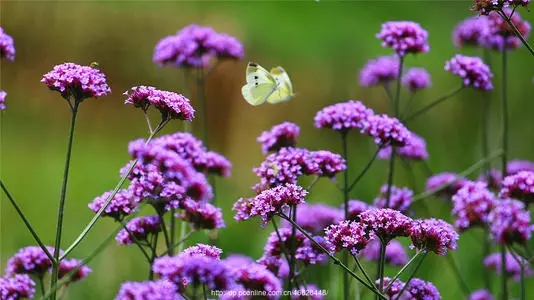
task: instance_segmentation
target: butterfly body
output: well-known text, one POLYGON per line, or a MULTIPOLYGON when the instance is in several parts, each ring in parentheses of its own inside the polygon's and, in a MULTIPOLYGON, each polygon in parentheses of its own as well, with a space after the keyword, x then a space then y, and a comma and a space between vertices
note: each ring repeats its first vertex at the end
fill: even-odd
POLYGON ((287 72, 281 67, 274 67, 270 72, 256 63, 250 61, 246 70, 246 83, 242 88, 242 94, 245 100, 250 104, 254 106, 260 105, 266 102, 273 104, 275 104, 287 101, 293 98, 293 88, 287 72))

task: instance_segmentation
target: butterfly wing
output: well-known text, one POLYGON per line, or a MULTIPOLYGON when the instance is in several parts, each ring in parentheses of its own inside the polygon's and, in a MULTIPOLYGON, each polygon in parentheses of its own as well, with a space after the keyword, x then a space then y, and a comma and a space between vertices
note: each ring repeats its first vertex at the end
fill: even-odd
POLYGON ((278 66, 278 67, 271 69, 270 73, 277 82, 277 88, 271 96, 266 101, 272 104, 275 104, 291 100, 294 96, 293 91, 293 87, 288 75, 286 71, 282 67, 278 66))
POLYGON ((250 104, 254 106, 260 105, 264 103, 273 93, 277 87, 277 83, 274 77, 265 69, 259 65, 253 62, 249 62, 247 66, 246 73, 246 79, 247 83, 242 87, 242 94, 244 99, 250 104))

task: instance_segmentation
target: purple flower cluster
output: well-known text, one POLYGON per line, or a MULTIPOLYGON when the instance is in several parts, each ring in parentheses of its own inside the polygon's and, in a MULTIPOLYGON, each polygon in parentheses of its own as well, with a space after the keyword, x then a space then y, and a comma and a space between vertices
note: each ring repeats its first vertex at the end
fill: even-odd
MULTIPOLYGON (((348 215, 347 219, 350 220, 359 220, 358 218, 359 214, 371 208, 371 207, 368 203, 358 200, 353 199, 348 201, 348 215)), ((341 208, 344 212, 344 204, 342 204, 341 208)))
POLYGON ((160 65, 167 65, 176 67, 195 68, 204 68, 209 65, 211 58, 216 57, 221 59, 226 58, 241 59, 244 55, 244 49, 242 44, 234 37, 227 34, 216 32, 213 28, 205 26, 200 26, 195 24, 191 24, 183 28, 174 35, 168 36, 159 41, 155 48, 152 60, 160 65))
POLYGON ((216 259, 220 259, 222 252, 222 250, 216 247, 211 245, 202 244, 198 244, 194 246, 191 246, 183 250, 179 255, 196 256, 207 256, 216 259))
POLYGON ((382 23, 381 30, 376 37, 382 41, 382 46, 391 48, 395 51, 397 55, 402 57, 410 53, 416 54, 419 53, 427 53, 430 49, 427 39, 428 39, 428 32, 425 30, 417 23, 409 21, 391 21, 383 24, 382 23))
POLYGON ((35 291, 35 282, 28 275, 24 274, 17 274, 12 277, 0 277, 0 299, 4 300, 8 300, 29 299, 33 298, 35 291))
POLYGON ((62 63, 64 64, 57 65, 49 72, 44 75, 41 81, 50 89, 61 93, 62 97, 68 100, 72 97, 76 102, 80 102, 87 98, 104 96, 112 92, 107 83, 105 74, 98 69, 87 66, 83 66, 73 63, 62 63))
POLYGON ((7 94, 4 90, 0 90, 0 111, 5 110, 6 108, 5 99, 7 95, 7 94))
POLYGON ((2 27, 0 27, 0 59, 5 57, 7 60, 14 61, 16 51, 14 46, 14 42, 13 38, 4 31, 2 27))
POLYGON ((334 253, 342 250, 343 249, 348 249, 353 254, 357 254, 361 250, 365 248, 372 238, 369 233, 368 228, 365 224, 355 221, 344 220, 330 226, 325 229, 325 238, 328 242, 330 246, 329 250, 334 253))
POLYGON ((499 244, 510 244, 517 243, 522 244, 531 239, 531 234, 534 228, 530 223, 531 219, 529 211, 525 209, 525 205, 519 201, 511 199, 505 199, 497 202, 494 208, 488 216, 488 221, 489 227, 493 240, 499 244))
MULTIPOLYGON (((303 203, 297 206, 296 217, 296 223, 301 227, 307 231, 312 233, 317 234, 323 233, 325 228, 330 225, 338 222, 344 219, 342 210, 325 204, 320 203, 314 204, 303 203)), ((291 225, 288 221, 284 220, 283 226, 287 227, 291 227, 291 225)))
POLYGON ((485 289, 480 289, 471 293, 469 297, 469 300, 494 300, 494 298, 490 291, 489 291, 485 289))
POLYGON ((513 175, 508 176, 503 179, 502 183, 502 187, 499 194, 499 198, 514 198, 523 201, 527 205, 534 201, 534 172, 530 171, 520 171, 513 175))
MULTIPOLYGON (((411 132, 411 136, 409 140, 409 144, 402 147, 396 147, 395 150, 397 155, 406 159, 413 160, 427 160, 429 156, 427 151, 426 144, 425 140, 421 137, 411 132)), ((392 146, 387 146, 380 149, 377 158, 385 160, 390 159, 392 151, 392 146)))
POLYGON ((457 249, 457 240, 460 238, 458 234, 450 224, 443 220, 439 219, 429 218, 431 219, 415 220, 410 230, 410 237, 415 248, 421 250, 434 252, 439 255, 445 256, 448 249, 454 251, 457 249))
POLYGON ((480 13, 480 15, 487 15, 494 11, 500 11, 509 7, 514 7, 521 6, 526 7, 530 2, 530 0, 475 0, 471 11, 476 11, 480 13))
POLYGON ((389 205, 390 206, 386 207, 386 203, 388 202, 387 196, 388 186, 387 184, 382 186, 380 190, 380 194, 374 201, 374 206, 377 208, 390 208, 402 212, 406 212, 411 204, 412 203, 413 191, 408 188, 400 188, 395 186, 391 186, 390 193, 389 205))
POLYGON ((442 173, 436 174, 428 178, 426 185, 426 191, 436 191, 437 195, 443 197, 447 199, 457 193, 457 191, 463 187, 468 181, 466 178, 461 177, 457 178, 458 176, 457 174, 449 172, 444 172, 442 173), (447 185, 445 188, 439 188, 445 185, 447 185))
POLYGON ((129 245, 137 241, 146 241, 150 234, 156 234, 161 231, 161 223, 159 215, 153 215, 151 216, 146 216, 138 217, 134 218, 127 223, 125 227, 119 231, 115 238, 119 245, 129 245))
POLYGON ((457 25, 454 30, 452 35, 453 37, 453 42, 456 47, 461 48, 468 46, 480 46, 482 42, 490 32, 489 25, 489 19, 485 16, 475 16, 464 20, 457 25))
POLYGON ((70 282, 75 282, 81 280, 87 276, 87 275, 93 271, 85 265, 84 266, 82 261, 75 259, 65 259, 60 262, 59 267, 58 274, 58 278, 61 279, 72 271, 76 270, 69 279, 70 282))
POLYGON ((265 154, 272 151, 275 152, 284 147, 294 147, 297 142, 297 138, 299 134, 300 130, 299 126, 293 123, 289 122, 285 122, 274 126, 268 131, 264 131, 257 139, 258 142, 262 144, 262 152, 265 154))
POLYGON ((495 196, 488 188, 487 183, 479 181, 473 182, 468 180, 452 197, 453 206, 452 213, 456 218, 455 225, 458 230, 462 232, 472 227, 479 226, 485 226, 489 213, 493 208, 495 204, 495 196))
POLYGON ((378 145, 386 146, 390 145, 398 147, 409 145, 412 135, 412 134, 397 118, 391 117, 385 114, 378 114, 370 116, 364 125, 361 132, 374 138, 374 142, 378 145))
MULTIPOLYGON (((437 288, 430 282, 425 281, 418 278, 412 278, 409 282, 407 287, 405 288, 406 283, 403 282, 397 279, 385 293, 391 299, 414 300, 422 299, 429 300, 442 300, 441 296, 437 288), (402 296, 398 294, 402 292, 402 296)), ((389 285, 392 279, 388 277, 384 277, 383 282, 384 286, 389 285)), ((377 286, 381 280, 377 280, 376 282, 377 286)))
POLYGON ((196 202, 190 199, 185 201, 183 214, 177 213, 176 215, 185 221, 189 222, 193 228, 197 230, 203 229, 207 229, 209 230, 214 229, 225 228, 225 223, 222 214, 222 210, 209 203, 201 202, 196 202))
MULTIPOLYGON (((111 217, 117 220, 122 220, 126 216, 136 211, 137 205, 140 201, 140 197, 134 195, 134 193, 129 189, 123 189, 118 191, 110 202, 106 207, 103 212, 101 216, 106 216, 111 217)), ((95 198, 88 206, 92 211, 96 213, 100 210, 107 200, 111 195, 113 191, 108 191, 100 196, 95 198)))
POLYGON ((174 283, 170 281, 165 279, 155 281, 135 282, 128 281, 123 283, 120 288, 117 295, 116 294, 115 300, 144 300, 148 299, 167 300, 180 300, 185 298, 179 296, 177 287, 174 283))
POLYGON ((451 72, 452 74, 460 77, 464 86, 471 87, 485 91, 493 89, 492 81, 493 75, 489 67, 479 58, 458 54, 445 63, 445 70, 451 72))
MULTIPOLYGON (((528 261, 523 258, 516 255, 517 261, 511 253, 507 252, 505 255, 505 268, 507 276, 511 276, 515 281, 519 281, 521 272, 521 264, 524 268, 524 276, 532 276, 534 273, 530 266, 528 261)), ((495 270, 496 274, 501 274, 502 264, 501 253, 493 253, 484 258, 484 264, 487 268, 495 270)))
POLYGON ((373 110, 366 107, 361 101, 350 100, 349 101, 335 104, 325 107, 319 111, 317 113, 314 118, 315 127, 320 128, 327 128, 339 131, 347 131, 351 129, 361 129, 367 122, 370 116, 374 115, 373 110))
POLYGON ((400 62, 398 58, 394 56, 383 56, 371 59, 364 65, 359 74, 359 82, 362 87, 369 87, 381 84, 387 84, 391 81, 395 80, 398 75, 399 66, 400 62))
MULTIPOLYGON (((515 32, 511 26, 496 12, 488 13, 488 29, 489 31, 487 35, 483 36, 482 41, 482 45, 487 48, 499 51, 503 51, 503 49, 507 49, 511 50, 516 49, 522 45, 521 41, 515 34, 515 32)), ((512 14, 512 9, 504 9, 504 13, 509 17, 511 16, 511 21, 526 40, 530 34, 531 26, 527 21, 522 19, 519 13, 516 11, 512 14)))
POLYGON ((234 204, 233 209, 236 213, 235 220, 245 220, 255 216, 260 216, 264 226, 271 220, 274 215, 281 213, 287 213, 289 207, 298 205, 305 202, 304 198, 307 196, 308 192, 301 187, 293 184, 285 184, 269 189, 263 191, 254 198, 252 199, 240 199, 234 204))
POLYGON ((195 109, 190 105, 190 100, 183 96, 183 95, 172 92, 160 90, 150 86, 138 86, 130 88, 132 89, 123 93, 127 98, 124 104, 131 104, 142 109, 145 113, 151 105, 160 111, 163 120, 176 119, 191 121, 194 117, 195 109))
POLYGON ((280 149, 278 152, 270 154, 260 166, 252 169, 261 180, 254 188, 258 193, 266 189, 289 183, 290 184, 296 184, 298 177, 302 175, 312 175, 332 177, 337 173, 342 171, 346 168, 344 159, 340 155, 327 151, 310 151, 306 149, 289 147, 280 149))
POLYGON ((370 231, 380 238, 382 242, 388 242, 396 237, 409 236, 412 226, 413 220, 400 212, 389 208, 373 208, 363 212, 359 216, 360 222, 368 232, 370 231))
MULTIPOLYGON (((386 247, 385 258, 386 263, 397 266, 403 266, 409 261, 408 255, 406 250, 401 243, 395 240, 391 240, 386 247)), ((379 261, 380 257, 380 251, 381 245, 380 241, 376 240, 372 240, 362 251, 363 258, 369 261, 379 261)))
MULTIPOLYGON (((282 290, 282 284, 279 278, 276 276, 263 265, 254 263, 250 263, 245 265, 237 266, 231 271, 235 277, 237 284, 241 285, 244 289, 248 290, 272 292, 282 290)), ((267 299, 277 299, 280 297, 274 295, 267 296, 266 300, 267 299)))
MULTIPOLYGON (((9 276, 17 274, 34 274, 38 276, 44 275, 52 266, 52 262, 45 253, 39 246, 29 246, 20 249, 17 253, 8 260, 5 272, 9 276)), ((54 247, 47 246, 47 250, 52 256, 54 252, 54 247)))
POLYGON ((411 92, 414 93, 420 90, 427 88, 431 86, 431 78, 429 73, 423 68, 410 68, 403 76, 401 80, 403 86, 411 92))

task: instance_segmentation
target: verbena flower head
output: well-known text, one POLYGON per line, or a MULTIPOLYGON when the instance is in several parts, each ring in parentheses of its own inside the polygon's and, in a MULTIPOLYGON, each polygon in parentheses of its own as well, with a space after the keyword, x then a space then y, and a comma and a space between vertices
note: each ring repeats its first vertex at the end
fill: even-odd
POLYGON ((401 80, 404 87, 413 93, 431 86, 431 78, 429 73, 423 68, 410 68, 403 76, 401 80))
POLYGON ((431 218, 429 219, 419 219, 414 221, 410 231, 410 237, 415 248, 419 250, 430 251, 442 256, 446 255, 447 250, 455 251, 457 247, 457 241, 459 238, 458 234, 450 224, 445 221, 440 219, 431 218))
POLYGON ((502 182, 502 187, 499 194, 499 198, 514 198, 523 201, 527 205, 534 201, 534 172, 530 171, 521 171, 515 174, 505 177, 502 182))
MULTIPOLYGON (((8 260, 5 272, 9 276, 16 274, 27 274, 41 276, 48 272, 52 266, 52 262, 47 256, 43 250, 38 246, 29 246, 20 249, 17 253, 8 260)), ((54 247, 47 246, 48 252, 52 255, 54 255, 54 247)), ((63 253, 60 251, 60 255, 63 253)))
MULTIPOLYGON (((322 234, 327 226, 338 222, 344 219, 342 210, 322 203, 313 204, 303 203, 297 206, 296 217, 296 223, 301 227, 307 231, 316 234, 322 234)), ((283 225, 289 227, 293 226, 288 221, 284 220, 283 225)))
MULTIPOLYGON (((136 211, 138 203, 141 199, 137 196, 129 189, 122 189, 117 192, 111 201, 106 207, 103 212, 101 216, 103 217, 107 216, 117 220, 121 220, 125 217, 136 211)), ((106 201, 111 195, 113 191, 108 191, 103 194, 95 198, 88 206, 93 212, 97 213, 104 205, 106 201)))
POLYGON ((0 90, 0 111, 5 110, 6 108, 5 99, 7 95, 7 94, 4 90, 0 90))
MULTIPOLYGON (((408 255, 406 250, 401 243, 395 240, 391 240, 386 247, 385 259, 386 263, 397 266, 403 266, 409 261, 408 255)), ((362 250, 362 254, 363 258, 369 261, 379 261, 380 255, 381 244, 379 240, 373 240, 362 250)))
POLYGON ((41 81, 51 90, 60 92, 63 98, 68 100, 72 99, 77 102, 81 102, 87 98, 97 97, 101 97, 111 93, 111 90, 107 83, 106 77, 104 73, 98 69, 87 66, 83 66, 73 63, 68 62, 56 66, 49 72, 44 75, 41 81))
POLYGON ((494 298, 491 292, 485 289, 480 289, 473 292, 469 295, 469 300, 494 300, 494 298))
POLYGON ((509 199, 505 199, 496 202, 495 206, 488 216, 488 222, 491 236, 496 243, 501 244, 506 244, 510 245, 514 243, 522 244, 529 240, 530 240, 533 228, 530 224, 531 219, 529 211, 525 209, 525 207, 523 203, 517 200, 509 199))
MULTIPOLYGON (((398 279, 391 284, 391 285, 388 289, 384 291, 385 295, 389 297, 388 299, 395 299, 398 294, 402 291, 405 284, 405 283, 398 279)), ((383 280, 383 288, 385 289, 391 283, 392 279, 392 278, 388 277, 384 277, 383 280)), ((380 279, 377 279, 375 283, 377 287, 380 285, 380 279)))
POLYGON ((196 24, 192 24, 183 28, 174 35, 168 36, 159 41, 154 49, 153 60, 161 66, 166 65, 175 67, 194 68, 206 68, 213 57, 241 59, 244 55, 243 45, 235 38, 226 34, 217 33, 213 28, 206 26, 200 26, 196 24))
POLYGON ((159 279, 161 280, 153 281, 136 282, 128 281, 123 283, 120 288, 114 300, 145 300, 149 299, 166 300, 178 300, 185 299, 179 295, 177 286, 171 281, 164 279, 159 279))
POLYGON ((179 255, 198 256, 207 256, 216 259, 220 259, 220 257, 223 251, 219 248, 215 246, 203 244, 201 244, 200 243, 195 246, 191 246, 183 250, 179 255))
POLYGON ((178 255, 176 256, 164 256, 156 258, 152 266, 152 270, 163 279, 167 279, 178 285, 179 289, 185 288, 187 286, 199 287, 205 284, 207 288, 217 290, 225 290, 229 289, 235 285, 235 280, 230 268, 225 265, 223 261, 207 256, 200 256, 178 255))
MULTIPOLYGON (((244 265, 238 267, 236 266, 232 271, 236 279, 237 284, 239 284, 244 287, 245 290, 252 291, 264 291, 268 293, 282 290, 282 284, 281 280, 270 271, 263 265, 255 263, 252 264, 244 265)), ((277 296, 274 293, 271 295, 264 299, 279 299, 279 296, 277 296)))
POLYGON ((325 238, 328 242, 330 246, 329 250, 333 253, 341 251, 343 249, 348 249, 351 253, 356 254, 361 250, 370 242, 372 237, 369 233, 367 225, 356 221, 344 220, 330 226, 325 229, 325 238))
POLYGON ((385 114, 379 114, 370 116, 361 131, 363 133, 374 138, 374 142, 378 145, 382 145, 386 146, 391 145, 401 147, 409 145, 412 134, 397 118, 391 117, 385 114))
POLYGON ((291 296, 291 300, 321 300, 325 299, 326 293, 325 295, 325 290, 323 290, 319 289, 316 285, 312 284, 308 284, 304 286, 302 286, 298 289, 293 289, 291 296))
POLYGON ((24 274, 17 274, 12 277, 0 277, 0 299, 5 300, 32 299, 34 295, 35 291, 35 282, 28 275, 24 274))
POLYGON ((230 254, 224 259, 223 260, 226 265, 232 268, 238 268, 247 265, 255 263, 255 262, 251 257, 241 254, 230 254))
POLYGON ((182 95, 172 92, 160 90, 150 86, 136 86, 123 93, 127 98, 124 104, 131 104, 142 109, 145 113, 151 105, 160 111, 163 120, 176 119, 191 121, 194 117, 195 110, 191 105, 189 99, 182 95))
POLYGON ((14 42, 13 38, 4 31, 2 27, 0 27, 0 59, 5 57, 7 60, 14 61, 16 51, 14 46, 14 42))
MULTIPOLYGON (((409 144, 402 147, 396 147, 395 150, 397 155, 406 159, 411 160, 427 160, 429 156, 427 151, 426 144, 425 140, 421 137, 411 132, 411 136, 409 140, 409 144)), ((387 146, 380 149, 377 158, 385 160, 389 160, 391 156, 392 150, 392 146, 387 146)))
POLYGON ((471 10, 474 11, 479 12, 480 15, 487 15, 494 11, 499 11, 505 9, 509 7, 514 7, 521 6, 526 7, 530 2, 530 0, 474 0, 474 4, 471 10))
POLYGON ((399 67, 400 62, 398 58, 394 56, 381 56, 376 58, 368 60, 361 70, 359 74, 359 84, 363 87, 369 87, 381 84, 387 84, 392 81, 397 79, 399 67))
POLYGON ((489 22, 488 18, 485 16, 475 16, 464 20, 459 23, 455 28, 452 35, 454 44, 457 48, 461 48, 469 46, 480 46, 484 38, 490 33, 489 22))
POLYGON ((401 57, 411 53, 413 54, 429 52, 430 48, 428 44, 428 32, 425 30, 417 23, 409 21, 389 21, 381 25, 381 30, 376 37, 382 41, 382 46, 391 48, 401 57))
POLYGON ((148 237, 152 234, 156 234, 161 231, 161 223, 159 215, 153 215, 151 216, 146 216, 138 217, 131 219, 126 225, 126 229, 121 229, 118 233, 115 238, 119 245, 129 245, 134 242, 141 241, 147 241, 148 237))
POLYGON ((445 63, 445 70, 451 72, 452 74, 460 77, 464 86, 486 91, 493 89, 492 81, 493 75, 489 67, 478 57, 474 57, 458 54, 445 63))
POLYGON ((343 172, 346 168, 346 162, 344 158, 340 155, 326 150, 320 150, 316 151, 310 151, 311 161, 312 159, 319 169, 315 172, 313 172, 309 175, 325 176, 323 177, 334 178, 337 173, 343 172))
MULTIPOLYGON (((516 255, 516 259, 510 252, 506 252, 505 257, 505 265, 506 275, 512 277, 516 281, 520 281, 521 263, 524 267, 524 276, 532 276, 534 272, 531 268, 529 262, 520 256, 516 255)), ((494 270, 497 274, 501 274, 502 264, 501 253, 493 253, 484 258, 484 265, 488 268, 494 270)))
POLYGON ((436 191, 437 195, 443 197, 447 199, 451 197, 456 194, 458 190, 462 188, 464 184, 468 182, 467 178, 459 177, 458 178, 458 174, 450 172, 442 172, 429 177, 426 183, 426 191, 436 191), (440 188, 445 185, 447 185, 446 187, 440 188))
POLYGON ((214 229, 225 228, 225 223, 222 214, 221 208, 216 207, 210 203, 200 202, 196 202, 192 200, 186 200, 183 214, 177 213, 176 215, 185 221, 189 222, 192 227, 197 230, 203 229, 207 229, 209 230, 214 229))
MULTIPOLYGON (((519 48, 522 44, 521 40, 515 35, 515 32, 511 26, 496 12, 492 12, 487 15, 489 26, 489 33, 484 36, 481 40, 481 45, 492 50, 502 51, 505 49, 511 50, 519 48)), ((511 21, 525 39, 528 39, 531 30, 531 26, 527 21, 522 19, 519 13, 515 11, 511 18, 511 21)), ((512 11, 511 9, 505 9, 504 13, 509 17, 512 11)))
POLYGON ((388 184, 381 186, 380 195, 374 199, 374 206, 377 208, 390 208, 402 212, 406 212, 411 204, 412 203, 413 191, 408 188, 400 188, 395 186, 391 186, 390 193, 389 205, 390 206, 386 207, 386 203, 388 202, 387 196, 388 184))
POLYGON ((388 242, 394 238, 404 236, 409 236, 411 231, 413 220, 400 212, 392 209, 386 208, 379 209, 377 208, 373 208, 363 212, 359 215, 360 223, 365 226, 366 230, 372 232, 384 242, 388 242))
MULTIPOLYGON (((357 200, 353 199, 348 201, 348 215, 347 219, 350 220, 359 220, 358 218, 359 214, 371 208, 371 206, 367 203, 360 200, 357 200)), ((341 210, 344 211, 344 204, 341 205, 341 210)))
POLYGON ((320 128, 327 128, 339 131, 345 132, 351 129, 361 129, 370 117, 374 114, 373 110, 366 107, 362 102, 353 100, 346 101, 348 102, 338 103, 325 107, 316 113, 314 120, 315 127, 320 128))
POLYGON ((79 281, 83 279, 93 271, 86 265, 82 264, 83 262, 79 260, 75 259, 65 259, 60 262, 59 267, 58 278, 61 279, 69 274, 68 273, 76 269, 78 270, 72 274, 70 278, 70 282, 74 282, 79 281))
MULTIPOLYGON (((255 197, 250 203, 250 212, 247 217, 260 216, 264 225, 265 225, 271 220, 274 215, 281 213, 287 213, 290 206, 294 206, 305 202, 304 198, 307 196, 308 192, 301 187, 293 184, 287 184, 282 186, 277 186, 271 189, 265 190, 255 197)), ((239 207, 234 207, 235 209, 239 209, 239 207)))
POLYGON ((409 281, 408 286, 403 294, 401 299, 410 300, 417 300, 421 299, 430 300, 442 300, 441 296, 438 290, 431 282, 422 280, 418 278, 413 278, 409 281))
POLYGON ((299 126, 293 123, 289 122, 285 122, 274 126, 268 131, 264 131, 257 139, 258 142, 262 144, 262 152, 265 154, 272 151, 277 151, 284 147, 294 147, 297 142, 297 138, 299 134, 300 130, 299 126))
POLYGON ((455 226, 460 232, 462 232, 472 227, 479 226, 485 226, 489 213, 493 208, 495 204, 495 195, 489 190, 486 182, 478 181, 474 182, 468 181, 452 197, 453 206, 452 210, 452 214, 456 217, 455 226))

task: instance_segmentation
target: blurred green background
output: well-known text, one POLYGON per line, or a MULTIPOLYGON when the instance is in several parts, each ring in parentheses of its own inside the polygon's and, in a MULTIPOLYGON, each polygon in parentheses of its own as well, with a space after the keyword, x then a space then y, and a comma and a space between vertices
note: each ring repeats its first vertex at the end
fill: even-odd
MULTIPOLYGON (((245 46, 246 56, 243 61, 222 63, 215 68, 207 80, 209 136, 213 150, 223 153, 234 163, 232 178, 217 180, 217 202, 223 207, 227 228, 219 232, 219 243, 226 253, 243 253, 258 259, 271 228, 262 229, 257 220, 241 223, 234 222, 231 206, 240 197, 253 195, 250 187, 258 181, 251 169, 263 160, 260 147, 255 139, 264 130, 283 121, 293 121, 302 127, 298 146, 340 152, 339 136, 333 132, 313 128, 313 118, 316 111, 327 105, 351 99, 360 100, 378 112, 387 112, 387 102, 382 88, 361 88, 358 84, 358 72, 369 58, 392 54, 375 37, 382 23, 389 20, 409 20, 418 22, 429 31, 430 53, 406 58, 406 66, 426 67, 432 76, 433 87, 415 97, 414 106, 419 108, 458 86, 458 79, 443 70, 444 62, 459 52, 452 46, 451 33, 456 23, 472 15, 469 1, 271 1, 1 1, 1 27, 15 39, 16 62, 1 61, 1 88, 8 92, 7 111, 1 113, 1 177, 45 242, 53 243, 70 113, 63 99, 40 83, 43 74, 64 61, 85 65, 97 60, 113 91, 110 96, 86 101, 82 106, 76 131, 66 209, 63 247, 69 244, 94 215, 86 206, 93 198, 114 187, 119 178, 118 171, 128 161, 127 142, 148 135, 142 112, 124 104, 124 90, 137 85, 152 85, 162 89, 185 92, 183 74, 180 69, 160 68, 152 62, 153 48, 160 39, 191 23, 212 26, 215 30, 237 36, 245 46), (242 98, 240 92, 246 64, 251 59, 268 68, 281 64, 291 76, 297 95, 292 101, 278 105, 249 106, 242 98)), ((497 149, 500 136, 499 110, 500 72, 499 54, 493 53, 492 58, 496 89, 483 100, 480 93, 467 90, 411 123, 409 128, 426 139, 430 155, 429 166, 435 172, 464 170, 481 157, 482 101, 491 101, 490 141, 492 149, 497 149)), ((118 247, 112 241, 103 253, 89 264, 94 272, 84 282, 72 285, 65 299, 112 299, 123 280, 146 280, 146 265, 136 247, 118 247)), ((510 157, 534 160, 532 132, 534 58, 522 47, 510 55, 509 89, 511 123, 510 157)), ((1 194, 1 224, 0 266, 21 247, 33 245, 34 241, 3 194, 1 194)), ((459 249, 454 255, 471 290, 482 288, 481 232, 475 231, 462 235, 459 249)), ((446 300, 463 298, 445 258, 430 255, 416 276, 434 282, 446 300)), ((351 197, 372 202, 386 178, 387 161, 377 161, 351 197)), ((375 147, 369 139, 355 133, 350 136, 350 165, 353 177, 374 153, 375 147)), ((116 225, 110 220, 101 220, 71 256, 81 258, 90 253, 116 225)), ((343 199, 333 183, 323 178, 307 200, 339 205, 343 199)), ((432 216, 450 219, 450 207, 436 199, 427 199, 432 216)), ((395 185, 408 185, 408 174, 398 165, 395 185)), ((419 165, 414 169, 419 193, 427 180, 419 165)), ((164 133, 180 130, 180 122, 171 122, 164 133)), ((415 207, 415 216, 428 216, 420 205, 415 207)), ((520 8, 521 15, 532 23, 533 15, 520 8)), ((206 241, 206 235, 198 232, 195 237, 199 241, 206 241)), ((478 56, 478 51, 469 49, 461 52, 478 56)), ((513 294, 518 297, 516 284, 511 284, 513 294)), ((390 267, 387 274, 392 275, 398 270, 390 267)), ((332 289, 336 286, 327 285, 320 288, 332 289)), ((194 94, 188 94, 196 105, 194 94)))

